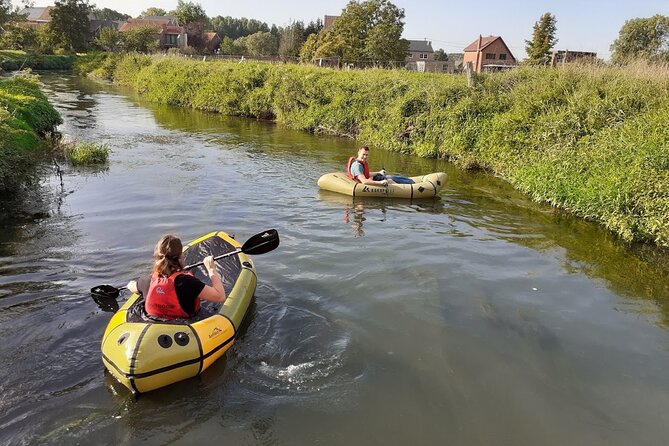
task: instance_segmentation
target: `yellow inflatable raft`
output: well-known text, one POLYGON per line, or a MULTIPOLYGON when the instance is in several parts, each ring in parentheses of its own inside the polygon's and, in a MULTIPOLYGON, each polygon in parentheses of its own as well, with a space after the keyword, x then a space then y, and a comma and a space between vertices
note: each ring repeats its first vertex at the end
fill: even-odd
MULTIPOLYGON (((206 369, 231 347, 255 291, 257 279, 255 270, 250 258, 241 252, 217 262, 217 269, 224 279, 224 285, 228 297, 220 309, 207 310, 210 304, 204 302, 196 320, 157 321, 149 319, 144 312, 143 297, 136 293, 114 314, 105 331, 102 342, 102 359, 105 366, 114 377, 134 393, 147 392, 199 374, 206 369)), ((184 264, 196 263, 208 255, 219 255, 238 250, 240 244, 229 235, 220 231, 211 233, 189 243, 184 249, 184 264)), ((191 270, 202 282, 209 283, 209 279, 201 268, 191 270)))
POLYGON ((371 186, 356 182, 346 176, 344 172, 327 173, 318 179, 318 186, 322 189, 355 197, 384 197, 418 199, 434 197, 441 189, 445 185, 446 174, 442 172, 433 173, 426 175, 411 177, 414 181, 414 184, 391 184, 386 187, 380 186, 371 186))

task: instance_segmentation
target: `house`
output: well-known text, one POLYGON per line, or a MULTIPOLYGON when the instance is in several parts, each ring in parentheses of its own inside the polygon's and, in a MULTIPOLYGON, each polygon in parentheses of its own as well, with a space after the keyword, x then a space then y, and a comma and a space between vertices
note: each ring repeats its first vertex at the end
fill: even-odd
POLYGON ((454 72, 455 66, 453 61, 439 61, 435 60, 434 51, 430 41, 424 40, 409 40, 409 46, 405 60, 405 68, 410 71, 427 72, 439 72, 450 73, 454 72))
POLYGON ((25 19, 22 24, 26 26, 37 28, 46 24, 51 20, 50 12, 55 7, 51 6, 45 7, 27 7, 22 9, 18 14, 25 17, 25 19))
POLYGON ((133 19, 128 19, 127 22, 121 24, 117 30, 122 33, 134 28, 151 26, 157 29, 156 36, 160 49, 165 49, 177 47, 182 48, 186 47, 188 43, 187 35, 183 27, 177 25, 176 19, 172 17, 148 17, 133 19))
POLYGON ((219 35, 215 32, 206 32, 202 34, 202 42, 204 51, 212 54, 216 52, 220 46, 222 40, 219 35))
POLYGON ((509 69, 517 66, 517 62, 508 47, 500 36, 491 36, 483 37, 480 35, 478 39, 473 42, 464 49, 463 65, 467 65, 471 61, 474 71, 478 73, 483 72, 497 71, 505 69, 509 69))
POLYGON ((336 16, 326 15, 324 16, 323 29, 327 30, 327 29, 331 28, 334 22, 340 16, 336 16))
POLYGON ((572 63, 577 62, 596 62, 597 58, 597 53, 595 52, 571 51, 565 50, 558 50, 552 52, 550 65, 554 67, 558 64, 572 63))
POLYGON ((434 61, 434 51, 432 47, 431 42, 426 40, 409 40, 409 48, 407 53, 406 62, 419 61, 434 61))
POLYGON ((98 38, 103 28, 111 28, 117 30, 121 23, 124 22, 104 19, 97 19, 94 15, 89 15, 89 34, 92 39, 98 38))

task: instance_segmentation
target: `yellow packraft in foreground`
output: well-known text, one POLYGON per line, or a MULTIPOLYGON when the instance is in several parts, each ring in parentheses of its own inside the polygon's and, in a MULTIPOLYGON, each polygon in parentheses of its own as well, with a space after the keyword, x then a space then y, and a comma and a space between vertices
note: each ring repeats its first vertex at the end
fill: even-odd
MULTIPOLYGON (((134 393, 147 392, 198 375, 224 354, 233 345, 238 330, 254 294, 257 280, 255 269, 249 256, 241 252, 224 258, 216 263, 218 271, 224 279, 224 285, 228 297, 219 309, 208 310, 214 305, 203 300, 201 310, 194 320, 157 321, 146 318, 142 294, 134 293, 114 315, 107 326, 102 341, 102 359, 105 366, 114 377, 134 393)), ((184 264, 199 262, 208 255, 219 255, 239 250, 240 244, 224 231, 210 233, 189 243, 184 249, 184 264)), ((211 282, 202 268, 196 268, 191 272, 206 284, 211 282)))

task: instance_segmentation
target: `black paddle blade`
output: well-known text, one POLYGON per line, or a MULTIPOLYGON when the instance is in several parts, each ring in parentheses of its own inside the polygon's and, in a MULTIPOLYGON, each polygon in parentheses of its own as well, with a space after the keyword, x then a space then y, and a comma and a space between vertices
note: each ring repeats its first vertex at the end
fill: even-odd
POLYGON ((246 241, 241 248, 242 252, 249 255, 258 255, 266 253, 275 249, 279 246, 280 241, 278 231, 275 229, 269 229, 253 236, 246 241))
POLYGON ((99 285, 91 289, 91 294, 94 298, 96 297, 104 299, 117 299, 120 293, 120 289, 109 285, 99 285))

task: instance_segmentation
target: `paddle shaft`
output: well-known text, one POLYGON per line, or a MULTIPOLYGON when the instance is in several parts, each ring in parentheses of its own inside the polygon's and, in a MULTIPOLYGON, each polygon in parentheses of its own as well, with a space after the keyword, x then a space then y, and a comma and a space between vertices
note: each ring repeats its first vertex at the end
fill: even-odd
MULTIPOLYGON (((237 249, 237 250, 217 256, 213 257, 213 260, 216 261, 223 258, 238 254, 242 252, 242 249, 237 249)), ((184 267, 185 270, 193 268, 204 264, 204 260, 199 262, 195 263, 184 267)))

